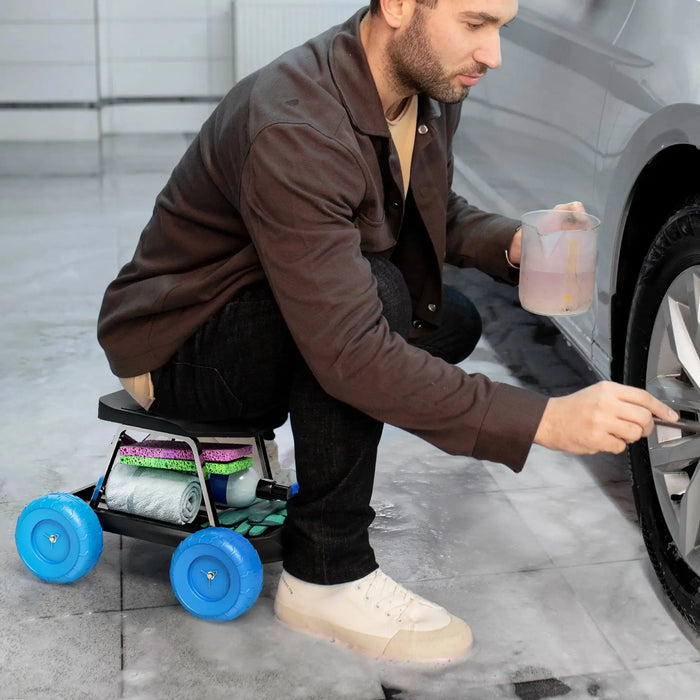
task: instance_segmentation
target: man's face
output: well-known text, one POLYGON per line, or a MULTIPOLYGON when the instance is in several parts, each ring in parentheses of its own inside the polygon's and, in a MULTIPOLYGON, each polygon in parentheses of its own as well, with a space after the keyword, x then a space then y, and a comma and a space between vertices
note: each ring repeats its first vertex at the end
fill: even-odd
POLYGON ((388 48, 389 67, 399 92, 424 93, 441 102, 453 103, 465 100, 471 86, 475 85, 489 68, 497 68, 501 62, 499 29, 516 16, 518 0, 439 0, 436 7, 431 9, 418 4, 408 22, 396 32, 388 48))

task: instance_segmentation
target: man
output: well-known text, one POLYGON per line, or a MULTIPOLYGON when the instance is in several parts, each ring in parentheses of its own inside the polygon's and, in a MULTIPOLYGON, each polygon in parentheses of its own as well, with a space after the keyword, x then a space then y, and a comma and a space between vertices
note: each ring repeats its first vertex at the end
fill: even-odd
POLYGON ((568 396, 551 399, 464 372, 454 365, 469 355, 481 334, 480 318, 468 299, 441 283, 441 264, 475 265, 493 277, 515 284, 520 256, 518 221, 480 211, 452 192, 451 141, 460 117, 460 103, 488 70, 500 66, 499 30, 517 14, 517 0, 376 0, 365 10, 240 82, 222 101, 179 163, 159 197, 133 258, 106 291, 97 331, 113 370, 143 405, 158 413, 204 420, 262 416, 281 407, 291 415, 299 493, 290 503, 284 531, 284 567, 275 602, 276 616, 297 629, 337 640, 373 656, 424 661, 458 658, 470 648, 473 639, 467 624, 395 583, 378 568, 367 536, 377 448, 384 421, 406 429, 448 452, 501 462, 519 471, 533 442, 575 453, 617 451, 651 431, 653 414, 673 421, 677 415, 644 391, 605 382, 568 396))

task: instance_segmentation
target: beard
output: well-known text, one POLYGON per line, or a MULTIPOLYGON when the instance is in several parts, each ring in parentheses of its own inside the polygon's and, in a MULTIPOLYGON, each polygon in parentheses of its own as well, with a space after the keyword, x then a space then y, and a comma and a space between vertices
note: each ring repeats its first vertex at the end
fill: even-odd
POLYGON ((393 79, 393 87, 400 93, 404 92, 425 94, 439 102, 448 103, 462 102, 469 95, 469 86, 460 85, 457 80, 458 75, 484 75, 488 69, 484 64, 476 63, 466 69, 458 71, 451 75, 447 74, 431 44, 425 29, 424 9, 417 4, 415 14, 403 34, 394 37, 388 45, 387 52, 389 73, 393 79))

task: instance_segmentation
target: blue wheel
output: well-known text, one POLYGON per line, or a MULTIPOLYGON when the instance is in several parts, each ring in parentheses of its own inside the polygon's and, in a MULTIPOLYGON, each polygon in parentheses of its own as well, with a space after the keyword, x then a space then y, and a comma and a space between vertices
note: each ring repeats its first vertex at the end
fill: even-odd
POLYGON ((262 564, 256 551, 250 542, 241 535, 225 528, 211 527, 190 535, 178 545, 171 560, 170 577, 173 590, 181 605, 192 614, 201 618, 222 621, 230 620, 241 615, 254 604, 262 588, 262 564))
POLYGON ((26 506, 18 518, 15 534, 16 547, 20 557, 29 570, 40 579, 55 583, 69 583, 82 577, 96 565, 103 548, 103 533, 98 517, 86 502, 74 495, 65 493, 52 493, 37 499, 26 506))

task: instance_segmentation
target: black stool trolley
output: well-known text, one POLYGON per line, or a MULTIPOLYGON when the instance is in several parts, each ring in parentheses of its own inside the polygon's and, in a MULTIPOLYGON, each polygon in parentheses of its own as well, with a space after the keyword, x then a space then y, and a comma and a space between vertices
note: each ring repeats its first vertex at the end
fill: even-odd
POLYGON ((52 493, 39 498, 27 505, 18 518, 15 536, 18 553, 29 570, 39 578, 53 583, 68 583, 81 578, 95 566, 102 551, 103 531, 119 534, 176 547, 171 562, 170 577, 174 592, 180 603, 195 616, 207 619, 230 620, 242 614, 256 601, 262 587, 262 563, 281 560, 281 525, 271 527, 257 537, 247 537, 220 524, 219 516, 230 508, 215 503, 202 459, 201 441, 214 438, 253 439, 263 475, 257 493, 267 498, 284 500, 294 494, 296 485, 282 486, 274 483, 264 440, 274 437, 274 430, 286 421, 286 414, 281 413, 255 423, 200 423, 161 418, 145 411, 123 390, 100 397, 98 415, 99 419, 119 424, 111 444, 105 473, 98 481, 71 493, 52 493), (186 443, 191 450, 202 492, 202 504, 193 522, 185 525, 178 525, 108 508, 105 497, 105 488, 121 446, 135 442, 127 431, 134 431, 186 443))

